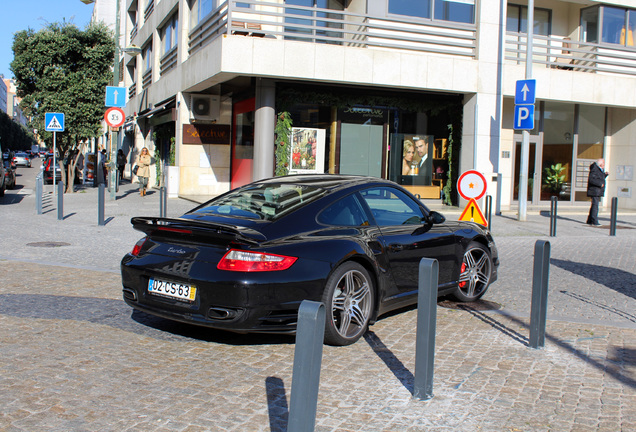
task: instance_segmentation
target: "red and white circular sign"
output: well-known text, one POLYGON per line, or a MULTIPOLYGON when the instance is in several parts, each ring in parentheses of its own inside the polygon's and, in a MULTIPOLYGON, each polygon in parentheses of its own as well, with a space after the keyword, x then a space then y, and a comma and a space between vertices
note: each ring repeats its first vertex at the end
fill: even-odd
POLYGON ((125 120, 125 115, 124 111, 120 108, 116 107, 111 107, 107 109, 104 117, 107 124, 111 127, 115 128, 119 127, 123 125, 125 120))
POLYGON ((487 186, 485 176, 476 170, 470 170, 465 172, 459 177, 457 185, 458 191, 461 197, 467 200, 473 199, 477 200, 481 198, 485 195, 487 186))

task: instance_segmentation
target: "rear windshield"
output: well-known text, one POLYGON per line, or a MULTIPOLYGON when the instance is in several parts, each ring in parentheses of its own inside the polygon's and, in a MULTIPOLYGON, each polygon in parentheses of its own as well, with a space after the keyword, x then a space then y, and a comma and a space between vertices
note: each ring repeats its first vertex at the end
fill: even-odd
POLYGON ((191 214, 202 215, 215 215, 264 220, 275 220, 319 198, 325 194, 326 190, 312 186, 293 184, 267 184, 234 190, 227 194, 211 200, 194 210, 191 214))

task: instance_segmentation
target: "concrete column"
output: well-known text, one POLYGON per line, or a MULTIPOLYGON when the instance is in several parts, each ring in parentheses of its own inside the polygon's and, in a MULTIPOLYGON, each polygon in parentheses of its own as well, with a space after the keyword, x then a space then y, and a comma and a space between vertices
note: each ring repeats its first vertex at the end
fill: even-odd
POLYGON ((275 84, 270 80, 258 78, 256 82, 255 118, 254 133, 254 148, 252 174, 254 181, 274 176, 274 168, 275 152, 274 141, 275 121, 276 117, 275 110, 275 84))

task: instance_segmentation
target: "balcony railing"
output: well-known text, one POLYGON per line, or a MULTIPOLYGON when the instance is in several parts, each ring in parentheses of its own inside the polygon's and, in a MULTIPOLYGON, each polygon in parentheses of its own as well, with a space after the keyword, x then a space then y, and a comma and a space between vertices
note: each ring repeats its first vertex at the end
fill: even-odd
POLYGON ((149 69, 143 73, 142 78, 142 89, 145 89, 149 87, 152 82, 152 69, 149 69))
POLYGON ((147 21, 152 14, 154 10, 155 5, 155 1, 153 0, 149 0, 146 7, 144 11, 144 22, 147 21))
POLYGON ((132 41, 136 36, 138 32, 138 25, 136 22, 132 27, 131 31, 130 32, 130 40, 132 41))
MULTIPOLYGON (((627 47, 575 41, 563 37, 534 35, 533 40, 532 60, 533 64, 541 64, 545 67, 592 73, 627 75, 636 75, 636 49, 632 47, 627 47)), ((524 64, 526 58, 527 44, 527 37, 526 33, 507 32, 506 37, 505 60, 524 64)))
POLYGON ((227 0, 205 17, 189 34, 189 54, 193 53, 223 34, 291 40, 365 48, 415 51, 471 57, 475 58, 476 46, 476 25, 448 22, 435 22, 393 17, 389 18, 329 9, 298 6, 257 0, 227 0), (250 7, 238 7, 236 3, 249 4, 250 7))
POLYGON ((128 98, 131 99, 136 96, 137 92, 137 86, 136 82, 134 82, 129 86, 128 91, 128 98))
POLYGON ((160 60, 160 75, 163 75, 169 71, 175 68, 177 64, 177 55, 178 51, 176 45, 170 49, 160 60))

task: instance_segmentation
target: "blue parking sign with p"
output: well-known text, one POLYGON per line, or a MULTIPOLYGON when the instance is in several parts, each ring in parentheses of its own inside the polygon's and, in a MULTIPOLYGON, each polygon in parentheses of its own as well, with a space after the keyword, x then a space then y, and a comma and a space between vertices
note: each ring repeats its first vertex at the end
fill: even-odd
POLYGON ((535 105, 515 105, 514 126, 514 130, 530 130, 534 129, 534 117, 535 105))

